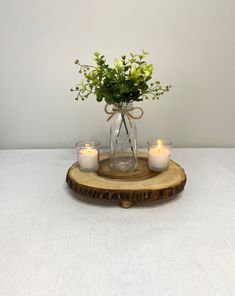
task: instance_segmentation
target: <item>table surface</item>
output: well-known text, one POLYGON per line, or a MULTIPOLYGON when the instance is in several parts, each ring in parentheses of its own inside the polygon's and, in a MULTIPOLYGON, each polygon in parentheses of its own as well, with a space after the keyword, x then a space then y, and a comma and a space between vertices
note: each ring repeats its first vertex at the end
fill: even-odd
POLYGON ((113 203, 87 201, 83 198, 77 200, 68 189, 65 180, 67 170, 76 160, 75 150, 24 150, 0 151, 0 296, 7 296, 107 296, 157 296, 235 296, 235 149, 173 149, 172 158, 185 168, 188 180, 185 189, 175 200, 162 204, 140 204, 126 210, 113 203))

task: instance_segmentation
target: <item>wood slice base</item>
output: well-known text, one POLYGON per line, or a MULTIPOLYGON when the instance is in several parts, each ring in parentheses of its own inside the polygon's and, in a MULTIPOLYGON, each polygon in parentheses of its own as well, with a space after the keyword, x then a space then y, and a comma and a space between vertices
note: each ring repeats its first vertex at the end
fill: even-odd
MULTIPOLYGON (((183 190, 186 182, 186 176, 184 170, 178 164, 171 160, 169 166, 168 170, 157 174, 155 173, 148 178, 133 180, 122 180, 105 177, 100 175, 100 172, 92 172, 86 173, 80 171, 78 163, 75 163, 68 171, 66 180, 68 185, 71 190, 78 194, 89 196, 96 199, 118 201, 123 208, 130 208, 134 202, 147 201, 167 200, 171 197, 177 194, 183 190)), ((147 158, 147 153, 139 153, 139 157, 143 158, 147 158)), ((107 154, 101 154, 101 160, 107 158, 107 154)))

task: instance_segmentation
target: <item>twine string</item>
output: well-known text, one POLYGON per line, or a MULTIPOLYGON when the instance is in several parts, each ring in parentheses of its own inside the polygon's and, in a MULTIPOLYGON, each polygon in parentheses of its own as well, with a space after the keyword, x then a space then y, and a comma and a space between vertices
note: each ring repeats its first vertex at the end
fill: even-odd
POLYGON ((129 108, 121 107, 117 107, 117 106, 111 111, 108 110, 109 105, 107 104, 106 104, 104 109, 106 113, 106 114, 110 115, 107 119, 108 122, 115 114, 120 113, 124 115, 128 118, 130 126, 131 128, 132 126, 131 119, 139 119, 143 116, 144 112, 142 108, 138 107, 127 107, 129 108), (138 110, 141 112, 140 113, 139 115, 134 115, 130 113, 133 111, 138 110))

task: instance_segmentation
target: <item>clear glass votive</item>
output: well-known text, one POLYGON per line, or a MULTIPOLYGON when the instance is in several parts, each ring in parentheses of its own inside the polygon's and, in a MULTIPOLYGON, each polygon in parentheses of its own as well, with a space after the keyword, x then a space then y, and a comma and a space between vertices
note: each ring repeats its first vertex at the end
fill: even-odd
POLYGON ((164 140, 160 139, 156 139, 154 140, 150 140, 148 143, 148 163, 149 169, 153 171, 160 172, 167 170, 169 166, 170 156, 171 149, 172 143, 168 143, 164 140))
POLYGON ((98 170, 99 166, 99 149, 100 143, 97 141, 84 140, 77 143, 76 144, 76 148, 78 159, 80 170, 84 172, 93 172, 98 170))

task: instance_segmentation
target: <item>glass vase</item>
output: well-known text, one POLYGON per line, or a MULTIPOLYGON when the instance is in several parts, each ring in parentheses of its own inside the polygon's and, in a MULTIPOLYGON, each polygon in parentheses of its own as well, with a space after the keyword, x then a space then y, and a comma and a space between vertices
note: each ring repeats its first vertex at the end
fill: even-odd
POLYGON ((114 115, 113 115, 111 124, 110 133, 110 160, 112 169, 125 172, 132 171, 136 169, 138 164, 137 161, 137 131, 135 121, 131 116, 133 106, 132 104, 123 105, 119 106, 114 105, 113 108, 114 115))

